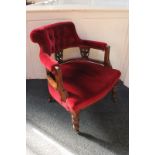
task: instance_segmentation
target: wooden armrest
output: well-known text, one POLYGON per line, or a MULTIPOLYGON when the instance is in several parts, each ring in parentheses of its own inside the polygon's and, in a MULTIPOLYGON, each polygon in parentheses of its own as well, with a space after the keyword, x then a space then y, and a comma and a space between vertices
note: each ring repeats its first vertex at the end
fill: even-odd
POLYGON ((109 57, 110 53, 110 46, 108 44, 105 49, 104 61, 104 65, 112 68, 112 65, 111 65, 109 57))
POLYGON ((63 85, 62 74, 61 70, 59 66, 55 66, 54 69, 55 73, 55 77, 57 85, 57 90, 58 90, 61 97, 61 100, 65 102, 67 98, 68 94, 66 90, 64 89, 63 85))
POLYGON ((57 85, 56 81, 52 79, 48 74, 47 77, 48 82, 50 85, 51 86, 55 89, 57 89, 57 85))
POLYGON ((54 65, 53 72, 53 73, 47 70, 46 69, 47 74, 47 78, 48 82, 50 85, 52 87, 59 92, 61 99, 61 100, 65 102, 67 98, 68 95, 66 90, 65 90, 63 86, 62 73, 60 67, 56 65, 55 67, 54 65))

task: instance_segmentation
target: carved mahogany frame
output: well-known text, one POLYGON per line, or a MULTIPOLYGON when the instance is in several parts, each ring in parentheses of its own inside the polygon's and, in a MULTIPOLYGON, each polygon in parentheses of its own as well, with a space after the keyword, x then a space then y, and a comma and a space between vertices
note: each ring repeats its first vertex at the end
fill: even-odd
MULTIPOLYGON (((66 90, 64 89, 63 82, 62 73, 60 68, 59 65, 56 65, 53 70, 52 72, 47 71, 47 79, 49 84, 55 89, 59 92, 60 96, 62 101, 66 102, 66 104, 67 104, 66 100, 68 96, 68 94, 66 90)), ((112 68, 109 57, 110 53, 110 46, 107 45, 105 48, 104 62, 92 59, 89 58, 89 54, 90 48, 86 47, 80 47, 80 51, 82 58, 80 59, 86 59, 92 62, 99 63, 112 68)), ((71 109, 71 115, 73 128, 78 134, 79 130, 79 116, 80 112, 75 112, 75 111, 71 109)), ((69 61, 73 61, 77 59, 70 59, 63 61, 63 51, 58 51, 60 52, 55 53, 55 57, 58 62, 61 63, 65 63, 69 61)), ((112 95, 114 100, 116 99, 116 90, 115 92, 116 87, 117 86, 115 86, 112 91, 112 95)))
POLYGON ((80 47, 80 53, 82 58, 84 58, 88 59, 89 55, 90 48, 88 47, 80 47))

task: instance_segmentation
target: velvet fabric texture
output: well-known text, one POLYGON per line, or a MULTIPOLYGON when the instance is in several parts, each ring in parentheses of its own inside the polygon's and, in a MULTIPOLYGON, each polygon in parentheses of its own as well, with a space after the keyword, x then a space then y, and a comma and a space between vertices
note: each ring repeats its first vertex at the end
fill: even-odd
POLYGON ((50 55, 52 53, 58 52, 64 49, 71 47, 83 46, 96 48, 99 49, 104 50, 106 45, 107 45, 106 43, 102 42, 93 41, 85 40, 80 39, 76 32, 76 30, 74 24, 71 22, 59 22, 61 23, 52 24, 40 27, 32 31, 30 35, 32 41, 39 44, 41 50, 50 55))
POLYGON ((86 47, 98 49, 105 50, 107 43, 80 39, 76 32, 75 25, 71 22, 62 22, 60 23, 52 24, 40 27, 32 31, 30 35, 32 41, 39 44, 40 48, 40 59, 46 69, 52 72, 55 65, 59 65, 61 69, 63 78, 63 83, 64 87, 68 93, 68 96, 66 102, 61 101, 61 98, 59 92, 53 88, 48 84, 48 88, 50 93, 52 97, 68 111, 79 111, 93 104, 105 96, 112 88, 116 83, 121 75, 120 71, 113 69, 109 67, 105 67, 104 65, 98 64, 85 59, 78 59, 64 63, 60 64, 55 60, 50 57, 51 53, 55 53, 67 48, 72 47, 86 47))
POLYGON ((107 94, 117 82, 120 76, 120 72, 117 70, 109 68, 111 67, 106 67, 100 64, 94 63, 86 60, 82 60, 78 59, 77 60, 71 61, 60 65, 61 71, 62 69, 63 81, 64 87, 67 91, 69 95, 67 99, 67 104, 61 101, 60 95, 49 85, 49 90, 51 94, 54 94, 54 98, 67 110, 73 109, 74 111, 78 111, 87 107, 94 103, 102 98, 107 95, 107 94))

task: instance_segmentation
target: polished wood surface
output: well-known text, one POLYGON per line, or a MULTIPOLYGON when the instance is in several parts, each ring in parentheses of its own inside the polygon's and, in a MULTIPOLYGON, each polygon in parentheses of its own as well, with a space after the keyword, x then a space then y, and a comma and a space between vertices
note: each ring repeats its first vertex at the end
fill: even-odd
POLYGON ((90 48, 86 47, 81 47, 80 49, 80 53, 82 57, 83 58, 84 58, 88 59, 89 55, 90 48))
POLYGON ((77 131, 75 132, 79 133, 79 112, 77 113, 71 113, 72 124, 74 131, 77 131))
POLYGON ((55 59, 60 63, 64 62, 63 61, 63 50, 56 52, 55 55, 55 59))
POLYGON ((57 85, 56 81, 52 79, 48 74, 47 77, 48 82, 50 85, 51 86, 55 89, 57 89, 57 85))
POLYGON ((112 68, 112 65, 111 65, 109 57, 110 53, 110 46, 108 44, 105 49, 104 63, 104 65, 112 68))
POLYGON ((55 66, 54 68, 56 83, 57 81, 57 90, 58 90, 61 97, 61 100, 65 102, 67 98, 68 94, 66 90, 64 89, 63 85, 62 74, 61 70, 59 66, 55 66))

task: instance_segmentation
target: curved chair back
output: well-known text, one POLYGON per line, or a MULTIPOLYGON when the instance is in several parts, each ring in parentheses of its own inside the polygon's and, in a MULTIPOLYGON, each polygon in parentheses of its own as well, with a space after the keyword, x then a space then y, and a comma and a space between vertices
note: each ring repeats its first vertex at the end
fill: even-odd
POLYGON ((45 52, 49 54, 59 52, 66 48, 73 47, 77 47, 80 42, 80 40, 76 32, 76 30, 74 24, 71 22, 59 22, 61 23, 52 24, 41 27, 36 29, 31 32, 30 36, 32 41, 39 44, 40 47, 43 52, 45 52))

